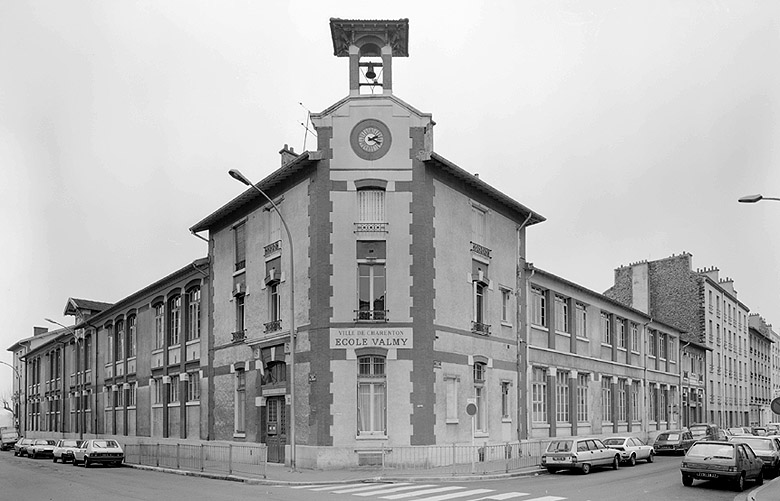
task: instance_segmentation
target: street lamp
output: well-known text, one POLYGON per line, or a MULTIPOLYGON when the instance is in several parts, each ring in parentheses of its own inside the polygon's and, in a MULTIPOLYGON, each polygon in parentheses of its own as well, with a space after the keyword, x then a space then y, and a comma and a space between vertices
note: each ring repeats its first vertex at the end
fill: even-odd
MULTIPOLYGON (((83 439, 83 435, 85 424, 85 415, 83 397, 83 385, 86 374, 79 378, 79 367, 77 366, 75 371, 76 375, 76 390, 77 396, 76 401, 78 405, 77 412, 77 425, 79 429, 79 440, 83 439)), ((76 360, 83 360, 87 355, 81 353, 83 337, 79 336, 72 328, 64 325, 54 320, 48 318, 44 318, 45 321, 60 326, 72 334, 78 346, 76 360)), ((64 393, 63 395, 63 406, 64 404, 64 393)), ((63 407, 63 415, 64 413, 64 405, 63 407)), ((63 354, 63 361, 64 359, 64 352, 63 354)))
POLYGON ((272 206, 278 215, 283 225, 287 238, 290 251, 290 361, 291 365, 290 370, 290 418, 289 433, 291 448, 291 454, 290 463, 292 470, 296 469, 295 415, 295 362, 296 342, 294 297, 294 264, 293 241, 289 228, 277 205, 268 195, 254 184, 237 169, 229 169, 229 175, 240 182, 254 189, 262 195, 272 206))
POLYGON ((741 197, 738 201, 741 203, 756 203, 762 200, 769 200, 780 201, 780 198, 770 197, 766 197, 760 194, 756 194, 754 195, 749 195, 741 197))

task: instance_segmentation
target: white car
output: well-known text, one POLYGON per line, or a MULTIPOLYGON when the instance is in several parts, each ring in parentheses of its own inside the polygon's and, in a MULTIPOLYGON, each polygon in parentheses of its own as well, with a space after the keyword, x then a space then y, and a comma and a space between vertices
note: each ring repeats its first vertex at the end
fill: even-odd
POLYGON ((584 474, 588 474, 593 466, 610 466, 614 469, 619 469, 620 455, 618 450, 607 448, 600 439, 591 438, 567 437, 568 438, 553 439, 541 457, 541 465, 551 473, 564 469, 578 469, 584 474))
POLYGON ((637 460, 645 460, 649 463, 653 462, 654 458, 654 452, 653 447, 644 443, 639 439, 635 437, 626 436, 612 437, 602 440, 607 447, 620 451, 621 461, 626 462, 633 466, 635 465, 637 460))
POLYGON ((60 460, 65 464, 69 461, 73 461, 75 449, 81 446, 82 441, 75 439, 60 439, 55 446, 53 453, 53 462, 60 460))
POLYGON ((27 447, 27 456, 34 459, 42 456, 52 457, 53 455, 54 448, 56 444, 55 440, 41 439, 35 439, 32 444, 27 447))
POLYGON ((111 439, 90 439, 84 441, 80 447, 74 449, 73 466, 83 463, 85 467, 100 463, 121 466, 124 460, 124 453, 119 443, 111 439))

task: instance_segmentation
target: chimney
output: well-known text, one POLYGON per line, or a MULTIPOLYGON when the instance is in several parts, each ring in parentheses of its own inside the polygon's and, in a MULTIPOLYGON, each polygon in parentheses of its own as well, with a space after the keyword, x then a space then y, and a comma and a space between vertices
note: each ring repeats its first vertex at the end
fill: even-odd
POLYGON ((34 336, 38 336, 44 334, 48 332, 48 328, 44 327, 33 327, 34 335, 34 336))
POLYGON ((289 163, 293 160, 298 156, 294 151, 294 149, 285 144, 282 150, 279 151, 281 158, 281 166, 284 166, 289 163))

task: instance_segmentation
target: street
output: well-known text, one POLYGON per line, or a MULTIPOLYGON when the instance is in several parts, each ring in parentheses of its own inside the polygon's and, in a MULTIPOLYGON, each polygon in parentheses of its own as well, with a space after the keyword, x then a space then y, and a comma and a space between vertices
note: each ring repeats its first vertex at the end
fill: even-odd
MULTIPOLYGON (((0 483, 4 499, 68 500, 77 499, 146 500, 164 498, 168 501, 185 500, 275 500, 308 501, 377 499, 419 501, 446 501, 451 499, 460 501, 493 500, 546 501, 601 501, 639 499, 644 501, 683 500, 732 501, 738 494, 728 486, 698 481, 691 488, 681 485, 679 470, 680 457, 658 457, 653 464, 641 463, 634 467, 622 467, 618 470, 598 469, 587 475, 570 472, 494 480, 454 480, 382 483, 357 482, 339 485, 311 485, 281 486, 255 485, 123 467, 99 467, 88 469, 55 463, 48 459, 34 459, 15 457, 10 453, 1 453, 0 458, 0 483)), ((756 487, 749 484, 748 490, 756 487)))

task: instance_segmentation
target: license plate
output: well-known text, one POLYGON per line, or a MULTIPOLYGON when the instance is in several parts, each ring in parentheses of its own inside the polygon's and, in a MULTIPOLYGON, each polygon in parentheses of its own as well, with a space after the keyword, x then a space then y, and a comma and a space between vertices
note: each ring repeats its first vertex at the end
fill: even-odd
POLYGON ((569 458, 561 457, 552 457, 551 459, 554 461, 560 462, 569 461, 569 458))
POLYGON ((697 473, 696 476, 700 478, 718 478, 718 475, 714 473, 697 473))

